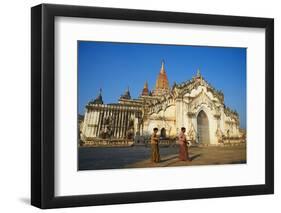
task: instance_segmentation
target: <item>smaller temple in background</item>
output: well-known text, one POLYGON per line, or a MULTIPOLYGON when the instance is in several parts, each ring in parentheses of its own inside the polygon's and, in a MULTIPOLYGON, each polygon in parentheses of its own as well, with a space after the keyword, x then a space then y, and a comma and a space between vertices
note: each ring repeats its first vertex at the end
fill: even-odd
POLYGON ((88 103, 90 104, 103 104, 102 93, 102 89, 100 89, 98 96, 93 100, 88 103))
POLYGON ((141 96, 149 96, 150 94, 148 87, 148 82, 146 81, 144 85, 144 87, 142 91, 141 96))
POLYGON ((123 95, 121 95, 120 99, 131 99, 131 97, 129 88, 129 86, 123 95))

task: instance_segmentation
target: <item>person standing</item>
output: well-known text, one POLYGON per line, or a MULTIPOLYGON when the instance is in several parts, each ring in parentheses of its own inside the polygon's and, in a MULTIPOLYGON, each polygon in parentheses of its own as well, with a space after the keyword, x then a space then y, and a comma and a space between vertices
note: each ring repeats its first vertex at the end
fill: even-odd
POLYGON ((189 157, 187 143, 187 141, 185 133, 186 130, 184 126, 183 128, 182 126, 181 131, 179 135, 179 159, 183 161, 189 160, 190 161, 192 160, 189 157))
POLYGON ((153 131, 153 133, 151 137, 151 161, 155 163, 161 162, 160 161, 159 146, 158 147, 159 140, 159 136, 157 135, 158 129, 159 128, 154 128, 153 131))

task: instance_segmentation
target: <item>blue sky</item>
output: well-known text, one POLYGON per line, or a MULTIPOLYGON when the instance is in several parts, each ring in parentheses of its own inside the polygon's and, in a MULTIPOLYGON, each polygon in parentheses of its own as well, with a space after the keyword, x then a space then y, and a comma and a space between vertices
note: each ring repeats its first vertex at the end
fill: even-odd
POLYGON ((129 86, 132 98, 137 98, 142 90, 145 81, 148 81, 149 90, 153 89, 161 66, 161 61, 165 60, 165 66, 170 86, 172 86, 173 82, 179 83, 190 79, 195 75, 198 68, 205 79, 216 88, 223 91, 225 98, 225 104, 239 113, 240 119, 241 127, 246 128, 246 48, 240 48, 211 47, 197 46, 190 46, 147 44, 117 43, 107 42, 78 41, 78 108, 80 114, 84 114, 85 105, 97 96, 101 87, 104 103, 116 103, 121 95, 129 86))

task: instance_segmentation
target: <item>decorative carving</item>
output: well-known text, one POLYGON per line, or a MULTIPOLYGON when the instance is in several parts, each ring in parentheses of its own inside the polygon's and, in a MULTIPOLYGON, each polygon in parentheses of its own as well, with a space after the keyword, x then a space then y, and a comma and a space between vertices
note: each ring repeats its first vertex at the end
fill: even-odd
POLYGON ((232 110, 228 107, 224 106, 224 112, 226 116, 230 117, 236 121, 237 123, 239 119, 239 116, 236 110, 232 110))
POLYGON ((189 112, 187 113, 188 117, 191 117, 189 118, 195 117, 196 113, 195 115, 195 112, 189 112))
POLYGON ((205 93, 203 90, 195 97, 191 99, 193 100, 190 102, 189 111, 196 111, 200 106, 204 105, 208 106, 212 111, 214 106, 214 105, 212 101, 210 99, 205 93))
POLYGON ((196 138, 196 132, 194 127, 192 123, 191 123, 189 127, 189 129, 187 133, 187 135, 188 139, 194 141, 196 138))
POLYGON ((216 133, 216 138, 217 136, 218 143, 223 143, 223 133, 220 128, 217 128, 216 133))
POLYGON ((112 131, 110 127, 111 126, 107 126, 105 127, 104 128, 100 133, 99 137, 103 139, 107 139, 111 137, 112 135, 112 131))
POLYGON ((128 127, 128 129, 127 133, 126 138, 130 140, 133 139, 134 135, 134 120, 132 119, 130 119, 128 127))
POLYGON ((219 120, 221 117, 220 113, 217 113, 217 111, 215 115, 214 113, 214 117, 219 120))

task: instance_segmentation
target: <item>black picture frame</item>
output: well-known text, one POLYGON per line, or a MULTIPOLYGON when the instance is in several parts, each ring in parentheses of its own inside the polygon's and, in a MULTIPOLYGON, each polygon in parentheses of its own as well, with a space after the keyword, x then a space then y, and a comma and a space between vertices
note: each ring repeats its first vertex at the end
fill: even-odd
POLYGON ((45 209, 50 208, 85 206, 98 205, 130 203, 164 201, 175 200, 237 196, 257 195, 274 193, 274 19, 265 18, 200 14, 157 11, 122 9, 105 8, 99 7, 74 6, 46 4, 42 4, 31 8, 31 115, 31 204, 37 207, 45 209), (63 196, 57 197, 54 195, 55 183, 54 158, 55 106, 54 61, 55 57, 54 50, 54 21, 57 16, 70 17, 93 18, 137 21, 191 24, 246 27, 257 28, 264 28, 266 33, 265 63, 265 89, 266 99, 265 113, 266 117, 265 140, 265 184, 258 185, 232 186, 192 189, 185 189, 121 193, 63 196))

